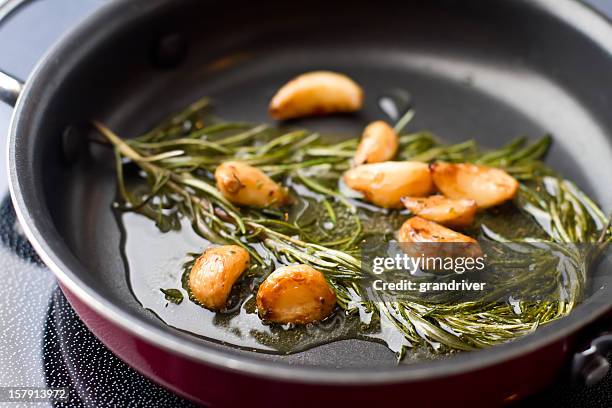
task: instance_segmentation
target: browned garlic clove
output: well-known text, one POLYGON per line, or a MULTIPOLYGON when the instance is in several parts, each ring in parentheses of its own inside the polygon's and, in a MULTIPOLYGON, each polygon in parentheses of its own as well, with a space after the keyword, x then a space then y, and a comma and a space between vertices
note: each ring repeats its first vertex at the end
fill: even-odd
POLYGON ((394 130, 388 124, 383 121, 376 121, 367 126, 363 133, 361 141, 357 149, 354 160, 355 165, 383 162, 393 159, 397 151, 399 143, 398 137, 394 130))
POLYGON ((350 188, 364 194, 366 200, 381 207, 388 208, 402 208, 401 198, 407 196, 425 196, 431 193, 433 189, 433 183, 427 163, 404 161, 402 162, 387 162, 361 165, 347 171, 343 177, 345 184, 350 188))
POLYGON ((362 106, 364 95, 362 88, 346 75, 328 71, 315 71, 300 75, 287 83, 275 94, 269 105, 269 113, 275 120, 282 120, 317 115, 321 115, 339 112, 351 112, 359 110, 362 106))
POLYGON ((458 228, 463 228, 468 226, 473 222, 477 209, 477 205, 475 201, 470 199, 454 199, 445 197, 441 195, 436 195, 425 198, 421 197, 403 197, 401 200, 405 207, 413 214, 449 227, 458 228))
POLYGON ((409 243, 427 242, 432 243, 476 243, 476 240, 466 235, 459 233, 434 222, 417 216, 408 219, 401 227, 398 233, 398 241, 409 243))
POLYGON ((248 253, 244 248, 234 245, 224 245, 226 246, 213 247, 209 248, 197 259, 192 268, 189 275, 189 287, 194 297, 205 307, 214 310, 220 310, 225 308, 227 300, 233 285, 235 282, 249 266, 250 258, 248 253))
POLYGON ((455 199, 470 199, 475 200, 479 208, 487 208, 495 206, 512 199, 518 191, 519 182, 503 170, 486 166, 464 163, 460 164, 440 163, 431 164, 431 170, 434 183, 440 192, 447 197, 455 199))
POLYGON ((321 320, 330 315, 336 304, 335 294, 326 281, 322 273, 307 265, 300 264, 279 268, 269 275, 259 288, 256 299, 258 312, 261 318, 267 321, 282 323, 304 324, 321 320))
POLYGON ((287 191, 280 185, 274 181, 259 169, 244 163, 236 161, 232 161, 223 163, 217 167, 215 174, 218 190, 231 202, 236 205, 263 208, 273 206, 281 206, 289 203, 289 197, 287 191))

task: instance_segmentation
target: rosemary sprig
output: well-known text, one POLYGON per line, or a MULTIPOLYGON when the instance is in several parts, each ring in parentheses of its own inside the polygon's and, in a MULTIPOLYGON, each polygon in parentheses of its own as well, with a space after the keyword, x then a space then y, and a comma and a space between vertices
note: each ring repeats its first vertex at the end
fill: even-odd
MULTIPOLYGON (((100 123, 93 123, 115 148, 119 192, 128 210, 137 211, 153 219, 162 230, 175 227, 179 216, 188 217, 196 231, 212 243, 237 243, 249 252, 263 273, 277 264, 306 263, 323 272, 336 293, 339 306, 348 313, 367 311, 373 322, 401 334, 403 341, 389 345, 401 357, 407 348, 428 345, 435 351, 470 350, 508 341, 531 332, 540 325, 566 316, 580 299, 586 278, 586 261, 572 252, 577 266, 561 279, 555 279, 557 271, 550 271, 551 283, 568 295, 556 301, 520 302, 519 306, 497 300, 484 302, 463 302, 446 305, 427 301, 392 301, 383 298, 367 301, 358 283, 363 274, 359 244, 365 234, 372 233, 362 222, 367 212, 338 190, 336 182, 349 166, 359 140, 355 138, 334 144, 325 143, 318 134, 300 130, 283 131, 264 125, 224 122, 211 117, 208 112, 209 102, 203 100, 174 115, 152 130, 134 139, 124 140, 100 123), (334 225, 332 232, 319 228, 316 219, 305 223, 299 216, 293 221, 283 212, 237 208, 225 199, 212 183, 212 173, 218 164, 229 159, 242 160, 258 166, 272 176, 290 183, 293 188, 310 197, 309 205, 334 225), (148 187, 144 192, 129 187, 124 170, 125 161, 134 162, 146 176, 148 187)), ((526 242, 543 241, 566 250, 563 244, 577 242, 597 242, 604 245, 611 241, 610 228, 606 218, 598 207, 572 183, 557 177, 541 162, 552 141, 549 135, 530 145, 525 138, 517 139, 497 150, 483 151, 472 141, 451 145, 442 144, 429 131, 401 134, 398 160, 471 162, 504 168, 523 182, 515 206, 534 221, 541 231, 540 237, 506 237, 483 222, 482 233, 488 239, 502 243, 519 238, 526 242)), ((403 130, 412 117, 412 113, 399 121, 395 128, 403 130)), ((512 284, 525 285, 520 280, 512 284)))

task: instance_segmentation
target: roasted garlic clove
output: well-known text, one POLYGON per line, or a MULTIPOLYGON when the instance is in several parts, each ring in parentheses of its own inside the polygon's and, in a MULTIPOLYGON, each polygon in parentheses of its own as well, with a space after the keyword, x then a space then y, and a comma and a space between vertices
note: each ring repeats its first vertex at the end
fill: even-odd
MULTIPOLYGON (((444 260, 450 258, 472 258, 476 262, 476 258, 483 257, 482 249, 476 240, 470 237, 452 230, 436 223, 417 216, 406 220, 398 232, 398 240, 403 251, 412 257, 419 258, 427 258, 444 260)), ((433 272, 450 272, 443 263, 427 262, 424 269, 433 272)))
POLYGON ((423 242, 432 243, 476 243, 476 240, 466 235, 457 232, 443 226, 435 222, 427 220, 418 216, 414 216, 405 221, 398 232, 398 242, 415 243, 423 242))
POLYGON ((380 207, 389 208, 402 208, 401 198, 407 196, 425 196, 431 193, 433 189, 433 183, 427 163, 404 161, 402 162, 387 162, 361 165, 347 171, 342 178, 349 188, 364 193, 365 199, 380 207))
POLYGON ((279 323, 285 323, 304 324, 321 320, 330 315, 335 307, 336 301, 335 294, 326 281, 322 273, 307 265, 301 264, 279 268, 269 275, 260 286, 256 297, 258 313, 263 320, 279 323))
POLYGON ((435 163, 430 166, 434 183, 441 193, 450 198, 458 199, 462 198, 475 200, 479 208, 487 208, 495 206, 513 198, 518 190, 519 182, 503 170, 481 165, 467 164, 435 163))
POLYGON ((397 151, 399 143, 398 137, 395 131, 388 124, 383 121, 376 121, 367 126, 363 133, 362 138, 355 155, 354 162, 357 165, 368 163, 373 163, 384 162, 393 159, 397 151))
POLYGON ((189 287, 194 297, 205 307, 214 310, 220 310, 225 308, 228 297, 234 283, 249 266, 250 258, 248 253, 244 248, 234 245, 224 245, 226 246, 213 247, 209 248, 197 259, 192 268, 189 275, 189 287))
POLYGON ((435 195, 426 198, 416 197, 403 197, 401 200, 405 207, 412 213, 428 220, 434 221, 448 227, 461 228, 468 226, 473 222, 477 209, 477 205, 475 201, 470 199, 453 199, 445 197, 441 195, 435 195))
POLYGON ((234 161, 223 163, 216 168, 215 175, 218 189, 232 203, 243 206, 250 206, 259 208, 263 208, 271 206, 281 206, 289 203, 289 197, 287 191, 280 185, 275 182, 260 170, 245 163, 234 161))
POLYGON ((346 75, 328 71, 315 71, 300 75, 287 83, 275 94, 269 105, 269 112, 273 119, 282 120, 307 116, 328 114, 338 112, 351 112, 359 110, 362 106, 364 96, 362 88, 346 75))

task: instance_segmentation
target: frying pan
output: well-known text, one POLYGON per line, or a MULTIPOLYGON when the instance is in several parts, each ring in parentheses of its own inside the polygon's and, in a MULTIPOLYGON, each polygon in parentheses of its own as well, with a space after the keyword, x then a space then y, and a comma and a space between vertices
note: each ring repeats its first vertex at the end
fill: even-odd
POLYGON ((376 98, 391 88, 409 89, 417 112, 413 128, 428 128, 454 142, 474 138, 485 146, 496 147, 520 134, 539 136, 550 131, 556 142, 547 159, 550 165, 574 180, 606 209, 612 208, 612 114, 612 25, 584 4, 569 0, 417 0, 398 2, 325 1, 293 2, 118 0, 107 4, 55 45, 28 78, 24 87, 3 73, 1 98, 12 104, 17 98, 8 141, 10 189, 18 217, 33 246, 58 279, 65 294, 84 322, 113 352, 148 377, 194 401, 213 406, 301 406, 347 404, 359 406, 390 404, 438 406, 443 404, 493 406, 516 400, 545 386, 573 360, 574 375, 587 382, 594 382, 608 369, 604 357, 610 339, 603 334, 611 307, 608 282, 602 282, 569 317, 542 327, 533 334, 509 344, 434 361, 396 365, 393 354, 382 345, 355 340, 340 341, 292 355, 259 354, 212 342, 169 327, 140 305, 130 291, 120 250, 121 234, 110 208, 116 191, 111 152, 86 142, 94 135, 88 121, 97 118, 122 135, 139 135, 171 112, 204 95, 214 98, 216 114, 228 119, 267 122, 266 103, 280 85, 298 73, 315 69, 330 69, 346 73, 363 85, 368 100, 360 114, 298 121, 292 124, 317 130, 358 133, 367 121, 384 118, 376 98))

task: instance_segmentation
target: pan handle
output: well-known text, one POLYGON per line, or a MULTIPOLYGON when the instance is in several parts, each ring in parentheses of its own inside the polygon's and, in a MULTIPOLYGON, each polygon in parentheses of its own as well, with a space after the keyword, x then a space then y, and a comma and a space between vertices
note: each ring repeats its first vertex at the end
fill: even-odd
MULTIPOLYGON (((4 72, 0 71, 0 100, 11 106, 15 106, 17 99, 23 88, 23 82, 15 78, 4 72)), ((4 22, 3 21, 20 7, 24 5, 29 0, 0 0, 0 23, 4 22)))
POLYGON ((607 357, 612 350, 612 334, 608 332, 604 332, 599 336, 593 339, 584 350, 578 352, 574 355, 571 363, 572 379, 574 383, 590 386, 595 384, 602 380, 610 370, 610 364, 607 357))
POLYGON ((0 100, 5 103, 11 106, 15 106, 17 99, 23 88, 23 83, 19 80, 1 71, 0 72, 0 100))

